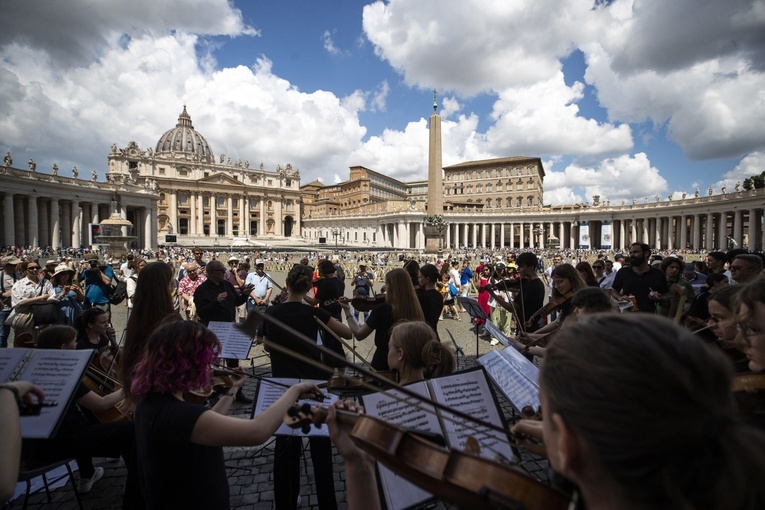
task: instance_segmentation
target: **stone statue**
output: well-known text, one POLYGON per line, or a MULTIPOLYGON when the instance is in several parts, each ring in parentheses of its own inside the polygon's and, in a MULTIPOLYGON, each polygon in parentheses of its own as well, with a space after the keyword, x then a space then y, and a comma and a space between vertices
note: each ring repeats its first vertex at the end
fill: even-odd
POLYGON ((673 195, 674 194, 670 193, 667 198, 669 200, 667 201, 672 201, 673 199, 673 195))
POLYGON ((655 200, 656 202, 660 202, 660 195, 658 194, 655 195, 655 200))
POLYGON ((12 165, 13 161, 11 157, 10 152, 7 152, 3 159, 3 164, 5 167, 9 167, 12 165))
POLYGON ((713 194, 713 188, 710 186, 708 189, 708 196, 712 196, 713 194))
POLYGON ((245 168, 249 169, 249 161, 247 160, 245 160, 244 165, 245 163, 245 168))
POLYGON ((79 172, 76 166, 72 169, 72 176, 74 179, 78 179, 78 174, 79 172))
POLYGON ((52 170, 51 175, 53 176, 57 176, 59 167, 58 166, 55 162, 52 167, 52 170))
POLYGON ((697 188, 695 191, 695 198, 699 198, 700 190, 697 188))
POLYGON ((116 143, 113 143, 111 146, 111 152, 112 154, 116 154, 117 152, 117 147, 116 143))
POLYGON ((727 192, 727 186, 725 185, 723 185, 721 189, 722 194, 726 194, 727 192))
POLYGON ((259 167, 260 171, 264 171, 264 164, 261 162, 259 167))
POLYGON ((621 206, 625 206, 626 201, 623 199, 621 201, 621 206))
POLYGON ((225 159, 225 155, 223 154, 221 154, 219 158, 219 163, 222 164, 224 163, 225 159))
POLYGON ((150 146, 147 150, 149 157, 153 157, 154 153, 153 149, 150 146))
POLYGON ((682 200, 685 200, 686 198, 686 194, 687 196, 686 192, 683 192, 682 195, 682 200))
POLYGON ((232 161, 230 157, 227 160, 227 165, 230 166, 232 165, 232 161))
POLYGON ((91 176, 91 180, 92 182, 96 182, 98 177, 96 170, 93 170, 91 176))
POLYGON ((634 197, 632 200, 632 205, 635 206, 637 201, 634 197))
POLYGON ((741 188, 741 183, 737 181, 734 188, 736 192, 740 192, 741 188))
POLYGON ((33 159, 30 158, 28 162, 28 165, 30 172, 36 172, 36 164, 33 159))
POLYGON ((240 159, 238 159, 237 164, 237 166, 241 168, 242 166, 242 160, 240 159))

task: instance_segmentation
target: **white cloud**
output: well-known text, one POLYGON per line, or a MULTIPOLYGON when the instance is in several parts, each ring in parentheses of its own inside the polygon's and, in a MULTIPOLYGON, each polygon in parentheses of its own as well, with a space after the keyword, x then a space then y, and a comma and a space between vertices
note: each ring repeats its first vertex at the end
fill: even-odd
POLYGON ((462 109, 462 105, 460 103, 456 98, 452 97, 444 97, 442 101, 442 108, 440 114, 445 120, 455 113, 460 111, 462 109))
POLYGON ((646 154, 638 153, 633 156, 623 155, 603 160, 596 166, 581 166, 577 164, 571 164, 561 172, 548 170, 544 184, 545 192, 543 201, 547 204, 574 203, 586 201, 591 202, 594 195, 599 195, 602 201, 638 198, 666 193, 667 183, 656 168, 651 165, 646 154))
POLYGON ((735 168, 730 171, 725 173, 720 180, 711 185, 716 190, 723 188, 721 187, 726 185, 728 192, 735 190, 736 183, 743 184, 744 180, 750 177, 761 174, 765 169, 765 152, 756 152, 746 155, 735 168))
POLYGON ((332 35, 337 31, 333 29, 332 32, 325 30, 321 37, 323 44, 325 50, 332 55, 339 56, 346 54, 344 51, 336 47, 332 35))
POLYGON ((371 103, 373 111, 385 111, 387 98, 390 91, 389 85, 387 81, 383 81, 374 92, 372 95, 370 103, 371 103))

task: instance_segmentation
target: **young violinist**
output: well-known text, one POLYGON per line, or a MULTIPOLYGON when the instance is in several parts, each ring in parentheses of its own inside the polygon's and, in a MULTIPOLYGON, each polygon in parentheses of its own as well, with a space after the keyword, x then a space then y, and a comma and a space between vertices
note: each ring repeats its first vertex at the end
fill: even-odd
MULTIPOLYGON (((83 494, 89 492, 95 483, 103 477, 104 469, 93 465, 92 457, 123 458, 128 471, 122 508, 142 508, 143 503, 139 488, 135 458, 135 434, 134 423, 126 420, 109 423, 91 423, 79 409, 83 409, 95 413, 100 413, 113 410, 115 406, 124 396, 121 390, 102 396, 89 389, 85 384, 81 383, 78 388, 57 432, 53 437, 46 439, 24 439, 23 450, 26 459, 36 463, 48 463, 74 457, 79 467, 80 477, 78 484, 78 491, 83 494)), ((44 329, 37 337, 38 349, 75 349, 76 345, 77 331, 69 326, 55 325, 44 329)))
POLYGON ((390 333, 387 362, 391 370, 397 371, 399 375, 398 383, 402 385, 421 381, 427 378, 451 374, 455 368, 455 362, 452 352, 437 339, 429 325, 423 322, 400 322, 393 327, 390 333))
MULTIPOLYGON (((487 263, 482 265, 478 277, 478 291, 479 289, 477 300, 478 304, 486 315, 490 317, 491 311, 491 307, 489 304, 491 297, 488 291, 488 286, 492 275, 494 271, 492 264, 487 263)), ((485 319, 475 318, 475 327, 479 329, 479 335, 485 338, 490 336, 484 327, 485 319)))
POLYGON ((77 318, 75 322, 77 332, 76 349, 94 349, 96 356, 111 347, 111 338, 114 338, 114 329, 110 326, 108 313, 103 309, 94 307, 84 311, 77 318))
MULTIPOLYGON (((340 337, 351 338, 352 334, 348 327, 331 316, 326 310, 305 304, 302 300, 312 287, 312 275, 309 266, 295 265, 288 274, 285 283, 288 294, 286 300, 277 306, 268 308, 265 313, 271 317, 298 330, 308 338, 316 339, 319 326, 313 317, 318 319, 340 337)), ((300 461, 302 450, 302 438, 277 437, 275 446, 274 479, 275 506, 277 510, 295 508, 300 487, 300 461)), ((333 474, 331 445, 329 439, 322 437, 309 437, 319 508, 324 509, 336 508, 333 474)), ((311 379, 328 379, 331 372, 293 358, 289 354, 270 348, 270 352, 272 377, 311 379)), ((277 344, 320 363, 320 355, 270 322, 264 322, 263 333, 267 342, 277 344)))
POLYGON ((736 313, 738 296, 743 287, 738 285, 731 285, 725 287, 711 296, 708 302, 709 314, 708 323, 717 340, 716 345, 731 362, 736 373, 743 373, 748 371, 748 359, 739 341, 738 318, 736 313))
POLYGON ((268 440, 279 426, 286 411, 303 394, 321 394, 313 383, 304 382, 293 386, 265 411, 252 420, 225 416, 244 377, 235 378, 233 387, 223 395, 212 409, 182 400, 184 391, 208 386, 212 372, 211 365, 219 360, 220 344, 216 336, 199 323, 191 321, 168 320, 156 329, 145 344, 144 354, 135 366, 131 392, 140 399, 135 414, 136 439, 142 491, 146 498, 147 508, 229 509, 229 490, 222 447, 258 445, 268 440))
POLYGON ((349 328, 357 339, 362 340, 368 337, 371 333, 375 332, 375 343, 376 349, 371 362, 372 366, 375 370, 389 370, 387 359, 388 343, 392 326, 401 320, 424 321, 424 316, 409 275, 404 269, 396 268, 385 275, 385 303, 378 305, 371 311, 368 321, 364 325, 359 326, 352 314, 349 303, 339 303, 344 309, 349 328))
MULTIPOLYGON (((519 340, 523 343, 527 343, 539 339, 541 336, 549 334, 559 330, 568 316, 574 312, 574 308, 571 303, 571 299, 576 292, 588 287, 579 275, 578 271, 571 264, 565 263, 555 267, 552 272, 553 293, 550 301, 547 306, 555 310, 559 310, 557 317, 554 321, 539 329, 532 333, 526 332, 519 335, 519 340)), ((529 350, 530 354, 540 355, 544 354, 542 348, 538 348, 533 351, 529 350)))
MULTIPOLYGON (((498 305, 515 315, 519 331, 533 333, 539 329, 539 321, 534 321, 526 327, 526 323, 532 314, 543 307, 545 294, 545 285, 537 274, 538 258, 534 253, 525 252, 518 255, 516 260, 517 270, 520 277, 519 290, 511 303, 498 296, 494 288, 490 286, 488 290, 498 305)), ((503 285, 499 284, 496 288, 501 290, 503 285)))
POLYGON ((741 348, 747 356, 749 373, 737 377, 746 379, 746 384, 741 384, 742 390, 734 390, 745 418, 753 425, 765 431, 765 384, 765 278, 760 277, 742 287, 738 297, 737 320, 739 332, 739 341, 741 348))
POLYGON ((438 322, 440 320, 442 311, 444 307, 442 293, 435 289, 439 279, 439 273, 437 268, 431 264, 425 264, 418 269, 418 281, 421 291, 417 293, 417 298, 422 309, 425 320, 431 327, 435 333, 437 339, 439 338, 437 330, 438 322))
MULTIPOLYGON (((323 259, 318 263, 319 279, 314 281, 316 288, 316 293, 313 298, 305 294, 302 298, 311 305, 318 305, 319 308, 325 310, 338 322, 342 322, 342 309, 337 301, 344 295, 345 288, 345 284, 341 279, 337 277, 337 269, 330 259, 323 259)), ((329 335, 322 335, 322 339, 327 347, 331 349, 339 355, 345 357, 345 352, 342 345, 329 335)))

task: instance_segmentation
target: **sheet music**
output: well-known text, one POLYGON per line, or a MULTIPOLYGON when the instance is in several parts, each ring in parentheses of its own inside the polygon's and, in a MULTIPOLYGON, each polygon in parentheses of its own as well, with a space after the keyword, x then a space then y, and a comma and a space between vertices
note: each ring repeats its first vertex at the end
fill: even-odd
POLYGON ((93 354, 93 350, 40 350, 16 348, 0 349, 0 381, 5 382, 12 380, 27 380, 41 387, 45 394, 45 402, 57 401, 58 405, 54 407, 43 407, 39 416, 20 416, 22 438, 47 438, 54 434, 60 420, 67 408, 72 395, 79 384, 93 354), (30 357, 28 363, 24 366, 25 355, 30 357))
MULTIPOLYGON (((288 388, 283 386, 270 383, 273 382, 290 386, 306 380, 292 378, 263 378, 259 384, 252 416, 255 417, 264 411, 284 394, 288 388)), ((307 434, 303 433, 301 429, 294 429, 282 423, 273 435, 278 436, 322 436, 329 437, 327 425, 323 424, 318 428, 311 425, 311 431, 307 434)), ((316 400, 308 399, 302 399, 298 401, 298 406, 307 403, 313 407, 320 405, 326 407, 339 399, 336 395, 325 393, 325 399, 321 402, 316 400)), ((325 381, 312 381, 317 384, 327 382, 325 381)))
MULTIPOLYGON (((362 400, 367 414, 401 426, 425 431, 442 433, 442 428, 432 406, 422 403, 393 390, 363 396, 362 400), (391 394, 402 397, 407 401, 396 400, 391 394)), ((401 510, 431 499, 433 496, 382 465, 378 463, 380 479, 388 510, 401 510)), ((407 388, 423 396, 429 396, 429 390, 424 382, 407 385, 407 388)))
POLYGON ((510 343, 509 339, 489 320, 487 320, 484 325, 486 330, 503 345, 507 347, 510 343))
POLYGON ((513 347, 510 347, 499 351, 499 354, 508 360, 508 361, 513 368, 521 373, 536 386, 539 387, 539 368, 531 361, 513 347))
MULTIPOLYGON (((468 372, 454 374, 447 377, 433 379, 429 382, 435 400, 477 419, 500 427, 504 427, 500 412, 493 397, 489 382, 482 370, 473 370, 468 372)), ((467 439, 472 436, 477 440, 481 448, 481 455, 488 458, 494 458, 497 453, 511 461, 514 457, 507 435, 476 424, 440 410, 443 416, 443 424, 448 443, 451 447, 464 451, 467 439)))
POLYGON ((235 327, 235 323, 231 322, 211 321, 207 327, 211 331, 217 336, 221 344, 221 350, 220 357, 236 359, 240 360, 247 359, 252 345, 252 337, 238 328, 235 327))
MULTIPOLYGON (((539 398, 539 388, 537 382, 530 379, 512 362, 517 362, 513 356, 504 355, 499 351, 491 351, 485 355, 480 357, 476 360, 484 367, 491 378, 503 394, 517 410, 521 410, 524 406, 530 405, 536 409, 541 405, 539 398)), ((515 350, 511 347, 502 351, 515 350)))

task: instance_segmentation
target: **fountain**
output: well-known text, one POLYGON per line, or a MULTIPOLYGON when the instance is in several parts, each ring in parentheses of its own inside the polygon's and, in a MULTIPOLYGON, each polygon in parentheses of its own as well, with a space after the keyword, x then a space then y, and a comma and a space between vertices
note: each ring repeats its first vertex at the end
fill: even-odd
POLYGON ((129 221, 120 217, 116 211, 112 216, 100 223, 100 234, 94 236, 94 242, 100 244, 109 244, 108 255, 117 260, 121 259, 128 251, 128 244, 137 238, 133 235, 127 235, 133 233, 133 224, 129 221))

